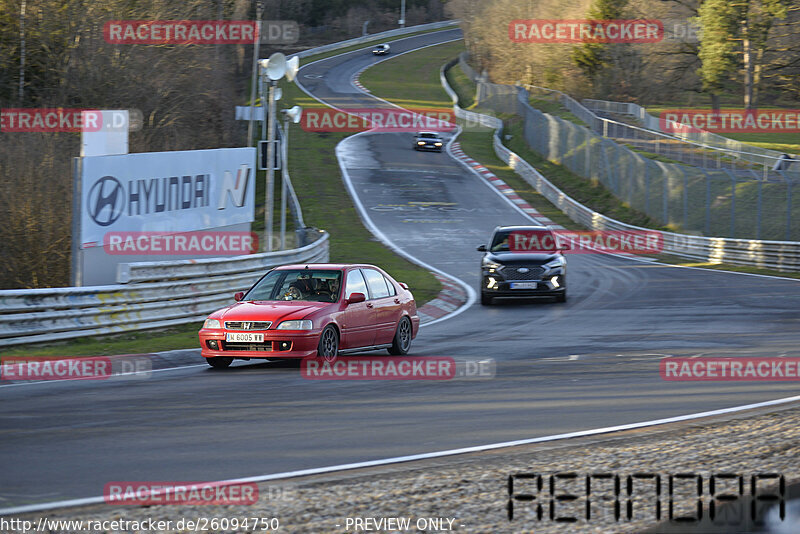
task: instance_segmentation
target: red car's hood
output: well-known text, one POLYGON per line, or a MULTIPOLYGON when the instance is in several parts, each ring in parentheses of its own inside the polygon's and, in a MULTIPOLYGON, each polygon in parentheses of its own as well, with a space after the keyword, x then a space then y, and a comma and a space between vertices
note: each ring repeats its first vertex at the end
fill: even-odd
POLYGON ((310 314, 323 308, 336 306, 336 303, 293 301, 278 302, 272 301, 248 301, 246 302, 238 302, 220 310, 213 316, 217 318, 228 321, 273 321, 273 324, 281 320, 302 319, 310 314))

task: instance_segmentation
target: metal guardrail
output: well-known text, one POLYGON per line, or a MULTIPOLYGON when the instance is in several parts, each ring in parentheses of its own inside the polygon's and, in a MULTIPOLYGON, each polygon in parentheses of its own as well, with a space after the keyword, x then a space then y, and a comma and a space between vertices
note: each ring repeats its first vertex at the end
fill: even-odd
MULTIPOLYGON (((231 302, 233 292, 247 289, 270 267, 290 263, 309 263, 326 262, 329 258, 329 235, 321 230, 301 228, 300 244, 312 240, 310 244, 295 249, 228 258, 221 258, 120 264, 118 272, 118 285, 83 287, 6 290, 0 290, 0 340, 7 346, 170 326, 199 321, 215 310, 231 302)), ((397 29, 309 49, 295 54, 302 58, 379 39, 458 25, 457 19, 397 29)), ((292 211, 298 224, 304 226, 300 205, 293 187, 288 183, 292 211)))
POLYGON ((555 95, 560 104, 581 120, 592 130, 601 134, 605 137, 615 137, 650 140, 651 147, 646 145, 640 148, 662 154, 658 147, 669 147, 671 143, 680 143, 690 156, 687 160, 674 153, 674 147, 667 156, 693 165, 715 163, 717 168, 721 167, 722 158, 730 159, 732 168, 736 162, 747 162, 762 167, 763 179, 767 179, 771 169, 781 159, 782 153, 749 145, 708 132, 666 132, 661 128, 659 119, 650 115, 640 106, 634 104, 588 99, 582 100, 588 107, 561 91, 533 85, 525 84, 525 89, 555 95), (594 110, 628 115, 640 118, 644 124, 642 128, 597 115, 594 110), (706 157, 705 151, 712 151, 717 157, 706 157))
POLYGON ((444 28, 458 25, 460 21, 456 20, 438 22, 385 31, 356 38, 309 49, 293 54, 301 58, 349 47, 356 45, 370 42, 374 40, 404 35, 429 30, 444 28))
MULTIPOLYGON (((755 146, 707 131, 699 130, 700 131, 669 132, 670 135, 686 141, 692 141, 713 147, 740 153, 742 159, 756 163, 763 164, 765 159, 772 164, 784 154, 780 152, 755 146)), ((608 112, 631 116, 641 121, 646 129, 665 133, 660 119, 648 113, 645 108, 637 104, 591 99, 582 99, 589 109, 608 112)))
POLYGON ((297 249, 235 257, 177 262, 132 263, 124 267, 131 281, 171 278, 169 281, 120 285, 0 291, 0 339, 5 346, 123 332, 133 330, 171 326, 203 320, 209 313, 232 302, 234 292, 248 289, 269 267, 290 263, 313 263, 329 261, 329 235, 319 230, 317 238, 313 243, 297 249))
MULTIPOLYGON (((800 271, 800 242, 755 240, 707 237, 660 231, 664 252, 709 263, 726 263, 767 268, 783 271, 800 271)), ((578 224, 592 230, 655 231, 627 224, 605 216, 583 205, 570 197, 553 184, 521 157, 503 145, 501 140, 502 122, 495 117, 484 115, 486 123, 497 124, 493 137, 493 147, 498 157, 506 163, 541 194, 578 224)), ((458 97, 446 80, 445 72, 459 62, 457 58, 444 65, 440 71, 441 84, 453 101, 455 117, 475 121, 478 113, 464 110, 458 106, 458 97)), ((519 105, 528 105, 525 91, 518 95, 519 105)))

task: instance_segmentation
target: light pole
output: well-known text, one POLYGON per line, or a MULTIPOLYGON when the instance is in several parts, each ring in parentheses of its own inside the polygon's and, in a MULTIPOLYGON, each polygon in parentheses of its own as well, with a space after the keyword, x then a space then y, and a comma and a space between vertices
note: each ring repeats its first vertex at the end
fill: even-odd
POLYGON ((259 57, 259 48, 261 36, 261 20, 264 4, 264 0, 258 0, 257 5, 257 37, 254 46, 252 70, 251 91, 251 99, 249 120, 248 127, 248 137, 247 146, 253 146, 253 128, 255 101, 256 89, 256 81, 259 57))
POLYGON ((274 197, 275 121, 276 82, 285 76, 290 82, 294 80, 299 67, 299 59, 296 55, 288 61, 282 53, 276 52, 268 58, 259 61, 262 71, 269 80, 269 92, 267 113, 264 117, 267 122, 267 146, 265 215, 265 246, 264 250, 268 252, 272 251, 274 197))
POLYGON ((296 125, 300 120, 302 113, 302 109, 299 105, 291 108, 281 110, 284 114, 284 126, 282 138, 282 172, 281 195, 281 213, 280 230, 281 236, 280 240, 281 244, 281 250, 285 250, 286 246, 285 242, 287 195, 287 181, 289 180, 288 165, 288 148, 289 122, 290 118, 296 125))
POLYGON ((401 0, 401 13, 399 22, 399 26, 402 28, 406 27, 405 26, 405 10, 406 2, 405 0, 401 0))

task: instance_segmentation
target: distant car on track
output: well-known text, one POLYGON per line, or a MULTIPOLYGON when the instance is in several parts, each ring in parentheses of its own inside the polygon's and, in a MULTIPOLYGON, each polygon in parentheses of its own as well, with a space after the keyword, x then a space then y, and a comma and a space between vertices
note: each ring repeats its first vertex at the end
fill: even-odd
POLYGON ((393 355, 406 355, 420 326, 413 295, 406 285, 398 282, 377 266, 362 264, 310 264, 281 266, 267 272, 249 291, 235 294, 236 302, 209 315, 199 333, 201 354, 213 368, 227 368, 234 359, 272 359, 320 357, 333 362, 341 352, 386 349, 393 355))
POLYGON ((388 44, 382 44, 375 46, 372 50, 373 55, 386 55, 389 53, 390 47, 388 44))
POLYGON ((491 305, 495 298, 526 298, 546 296, 555 298, 557 302, 565 302, 567 297, 566 268, 566 260, 561 251, 570 248, 568 244, 559 242, 549 228, 544 226, 507 226, 495 228, 489 246, 481 245, 476 250, 485 253, 481 261, 480 292, 482 305, 491 305), (516 233, 529 238, 533 235, 537 236, 537 242, 545 244, 530 252, 517 250, 510 242, 516 233))
POLYGON ((416 150, 432 150, 441 152, 444 143, 442 138, 436 132, 419 132, 415 138, 413 148, 416 150))

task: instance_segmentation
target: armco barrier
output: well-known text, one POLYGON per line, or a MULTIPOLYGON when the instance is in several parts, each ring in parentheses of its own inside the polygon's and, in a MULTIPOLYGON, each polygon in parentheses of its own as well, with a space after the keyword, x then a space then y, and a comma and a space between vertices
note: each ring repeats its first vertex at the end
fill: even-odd
POLYGON ((301 51, 291 55, 296 55, 300 58, 345 48, 356 45, 370 42, 374 40, 405 35, 422 31, 440 29, 459 25, 459 20, 450 20, 395 29, 368 35, 301 51))
MULTIPOLYGON (((765 161, 773 163, 782 156, 782 152, 759 147, 703 130, 680 132, 669 132, 673 137, 735 152, 741 153, 741 159, 761 164, 765 161)), ((646 129, 664 133, 660 118, 650 115, 645 108, 637 104, 591 99, 584 99, 583 102, 588 109, 631 116, 640 120, 646 129)))
POLYGON ((219 259, 191 260, 184 262, 140 263, 129 264, 124 268, 129 281, 155 279, 172 279, 160 282, 88 287, 0 291, 0 340, 6 346, 177 325, 203 320, 210 312, 233 302, 233 293, 247 289, 271 267, 289 263, 312 263, 329 261, 329 235, 319 231, 318 238, 312 243, 298 249, 219 259))
MULTIPOLYGON (((329 235, 321 232, 317 235, 305 236, 301 242, 313 239, 312 243, 297 249, 221 259, 217 258, 181 261, 132 263, 120 265, 117 278, 119 285, 25 290, 0 290, 0 340, 7 346, 178 325, 202 320, 211 312, 231 302, 233 292, 249 288, 268 268, 281 264, 326 262, 329 257, 329 235)), ((305 50, 296 54, 301 58, 385 38, 459 25, 457 19, 391 30, 305 50)), ((303 221, 295 192, 291 187, 290 194, 297 211, 297 221, 302 227, 303 221)))
MULTIPOLYGON (((663 239, 664 252, 709 263, 726 263, 767 268, 783 271, 800 271, 800 242, 786 241, 773 241, 704 237, 660 231, 663 239)), ((505 162, 540 193, 574 221, 590 230, 651 230, 617 221, 594 211, 571 198, 549 181, 527 162, 503 145, 501 139, 502 121, 494 117, 484 115, 484 124, 494 124, 496 128, 493 138, 493 147, 498 157, 505 162)), ((444 65, 440 71, 441 84, 453 101, 455 116, 475 122, 477 113, 464 110, 458 105, 458 97, 447 82, 445 72, 459 62, 457 58, 444 65)), ((520 105, 526 105, 528 100, 524 91, 518 95, 520 105)))

